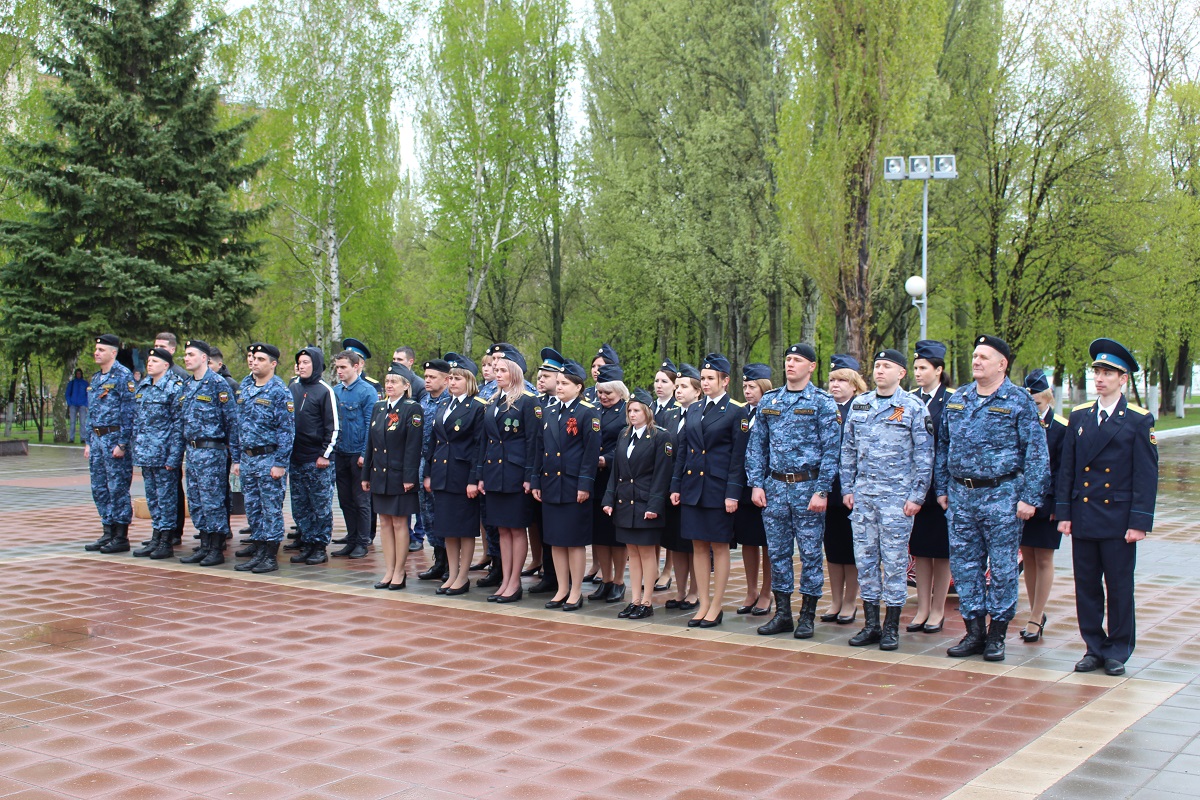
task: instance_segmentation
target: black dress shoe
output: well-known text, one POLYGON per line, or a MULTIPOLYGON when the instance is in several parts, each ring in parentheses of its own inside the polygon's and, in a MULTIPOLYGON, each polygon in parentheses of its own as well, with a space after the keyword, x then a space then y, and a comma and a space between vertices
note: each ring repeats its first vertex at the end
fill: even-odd
POLYGON ((583 579, 583 583, 603 583, 602 577, 598 571, 595 573, 589 574, 585 574, 585 577, 583 579))
POLYGON ((769 605, 765 608, 754 607, 751 613, 754 616, 765 616, 771 613, 771 606, 769 605))
POLYGON ((551 600, 546 602, 544 607, 548 609, 554 609, 561 608, 565 605, 565 600, 555 600, 551 600))
POLYGON ((922 626, 922 632, 929 634, 939 633, 943 630, 944 624, 944 619, 935 626, 927 623, 922 626))
POLYGON ((856 620, 858 608, 855 607, 852 614, 849 617, 840 615, 836 619, 836 623, 840 625, 853 624, 856 620))
POLYGON ((574 603, 564 603, 561 607, 562 611, 571 612, 579 610, 583 608, 584 604, 583 598, 581 596, 580 600, 574 603))
POLYGON ((665 602, 664 607, 667 609, 679 609, 681 605, 681 601, 677 599, 670 599, 665 602))
POLYGON ((630 603, 621 611, 617 615, 618 618, 629 618, 639 606, 634 603, 630 603))
POLYGON ((1031 633, 1024 629, 1019 632, 1020 639, 1027 643, 1034 643, 1040 640, 1044 631, 1044 628, 1047 622, 1047 616, 1043 612, 1041 624, 1030 621, 1026 624, 1026 628, 1032 627, 1036 628, 1036 632, 1031 633))
POLYGON ((447 588, 440 586, 436 588, 435 593, 441 595, 445 595, 447 592, 447 588))
POLYGON ((905 631, 910 633, 915 632, 919 632, 923 631, 926 623, 924 621, 919 623, 915 622, 909 624, 905 626, 905 631))
POLYGON ((666 591, 670 589, 672 584, 673 578, 669 578, 665 584, 655 584, 654 589, 655 592, 662 591, 666 591))
POLYGON ((1076 672, 1090 672, 1094 671, 1102 666, 1104 662, 1099 656, 1088 653, 1077 663, 1074 668, 1076 672))
POLYGON ((654 610, 652 605, 639 605, 634 612, 630 615, 629 619, 639 620, 653 616, 654 610))
POLYGON ((590 601, 596 601, 603 600, 609 592, 613 584, 602 582, 592 593, 586 596, 586 599, 590 601))
POLYGON ((390 582, 385 581, 381 581, 375 583, 373 588, 377 590, 385 590, 390 588, 390 582))
POLYGON ((463 586, 456 588, 449 588, 443 593, 448 596, 454 596, 466 594, 470 590, 471 584, 469 579, 463 586))
POLYGON ((609 590, 605 598, 605 603, 612 603, 619 602, 625 599, 626 593, 626 586, 624 583, 618 584, 608 584, 609 590))
POLYGON ((510 595, 503 595, 499 596, 496 602, 500 604, 512 603, 520 601, 523 596, 523 590, 519 588, 516 592, 510 595))
POLYGON ((479 562, 469 567, 469 571, 479 571, 486 570, 490 567, 492 560, 490 557, 485 560, 479 562))
POLYGON ((557 581, 549 581, 543 577, 540 581, 528 590, 530 594, 537 594, 556 593, 558 589, 557 581))
POLYGON ((542 569, 542 565, 538 564, 527 569, 521 571, 521 577, 531 577, 537 575, 542 569))
POLYGON ((407 576, 405 576, 400 583, 393 583, 389 584, 388 589, 394 591, 398 590, 402 590, 406 588, 406 584, 407 576))
POLYGON ((754 605, 746 605, 737 608, 735 614, 742 615, 751 614, 754 608, 754 605))
POLYGON ((497 602, 501 596, 501 595, 497 593, 487 596, 486 600, 489 602, 497 602))
POLYGON ((712 628, 721 625, 723 621, 723 610, 718 613, 716 620, 709 620, 705 619, 701 621, 699 627, 704 628, 712 628))
POLYGON ((350 553, 347 554, 350 559, 359 559, 364 558, 368 555, 368 551, 365 546, 361 544, 354 546, 350 553))
POLYGON ((345 536, 337 539, 333 539, 331 543, 334 544, 347 544, 349 541, 349 537, 345 536))
POLYGON ((423 542, 414 541, 410 541, 408 548, 408 552, 417 552, 423 550, 424 546, 423 542))
MULTIPOLYGON (((335 557, 348 557, 356 548, 356 546, 352 544, 346 544, 340 549, 329 553, 330 556, 335 557)), ((336 543, 341 540, 335 540, 336 543)))
POLYGON ((821 614, 819 618, 821 622, 826 623, 832 623, 837 621, 840 612, 828 612, 830 613, 821 614))
POLYGON ((688 620, 687 627, 692 628, 697 628, 701 626, 703 619, 701 618, 693 618, 688 620))
POLYGON ((684 600, 679 602, 678 608, 681 610, 693 610, 699 607, 699 601, 688 601, 684 600))
POLYGON ((1125 664, 1115 659, 1105 659, 1104 664, 1105 673, 1110 676, 1120 676, 1125 674, 1125 664))

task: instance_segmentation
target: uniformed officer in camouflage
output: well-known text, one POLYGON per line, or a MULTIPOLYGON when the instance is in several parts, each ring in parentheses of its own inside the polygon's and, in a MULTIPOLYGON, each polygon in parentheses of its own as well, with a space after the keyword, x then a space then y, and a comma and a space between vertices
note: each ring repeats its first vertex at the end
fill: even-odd
POLYGON ((185 449, 187 496, 188 507, 193 523, 199 531, 200 549, 193 554, 180 559, 182 563, 197 563, 201 566, 213 566, 224 562, 223 552, 230 525, 225 503, 227 450, 235 463, 240 461, 236 400, 224 378, 209 368, 209 345, 202 340, 190 340, 185 343, 184 363, 192 378, 185 382, 180 400, 183 438, 185 449))
POLYGON ((129 551, 128 530, 132 517, 131 488, 133 462, 128 453, 132 434, 136 383, 130 370, 116 360, 120 342, 114 334, 105 334, 96 338, 93 357, 100 369, 91 378, 88 389, 88 430, 84 456, 88 459, 92 494, 103 526, 103 535, 96 541, 85 546, 86 550, 108 554, 129 551))
POLYGON ((907 358, 898 350, 886 349, 876 353, 873 372, 876 389, 852 400, 845 426, 840 463, 842 502, 852 513, 854 552, 865 619, 864 628, 848 642, 854 647, 877 643, 883 651, 898 649, 900 615, 907 598, 907 571, 909 560, 909 541, 914 517, 920 510, 932 479, 934 444, 932 421, 923 402, 899 387, 907 372, 907 358), (880 604, 886 605, 886 618, 880 627, 880 604))
POLYGON ((794 344, 785 353, 785 386, 766 393, 758 405, 758 423, 752 428, 746 455, 747 480, 752 489, 752 501, 762 509, 772 567, 772 590, 777 609, 773 618, 757 630, 762 636, 795 630, 795 638, 810 638, 814 631, 815 612, 823 584, 823 532, 828 496, 838 465, 841 431, 836 403, 830 394, 810 383, 817 361, 815 350, 808 344, 794 344), (800 587, 803 605, 794 625, 792 620, 790 597, 795 585, 793 561, 793 539, 801 552, 802 568, 800 587))
POLYGON ((280 352, 275 346, 261 342, 250 345, 251 371, 241 382, 239 390, 238 439, 242 459, 233 463, 233 472, 241 477, 248 520, 254 534, 249 545, 251 560, 234 567, 238 571, 250 571, 259 574, 277 570, 278 551, 284 537, 283 508, 287 474, 295 433, 293 397, 285 382, 275 374, 280 352))
MULTIPOLYGON (((446 389, 451 367, 444 359, 434 359, 423 363, 426 393, 420 399, 423 411, 422 452, 426 451, 430 444, 434 421, 440 407, 449 401, 450 396, 446 389)), ((422 458, 420 468, 420 514, 427 538, 434 552, 434 559, 429 568, 419 573, 417 579, 444 581, 448 567, 444 539, 435 530, 434 521, 435 509, 433 492, 424 490, 425 460, 422 458)))
POLYGON ((141 468, 146 498, 152 521, 152 537, 145 545, 133 552, 133 556, 165 559, 174 556, 172 543, 178 533, 175 529, 179 500, 177 475, 181 467, 183 452, 182 428, 179 402, 184 385, 172 370, 174 356, 165 348, 153 348, 146 358, 147 377, 138 385, 135 395, 136 409, 133 430, 132 451, 133 465, 141 468))
POLYGON ((1006 377, 1012 354, 1007 344, 996 336, 977 336, 972 362, 973 382, 957 389, 947 401, 942 414, 936 452, 934 479, 939 504, 947 509, 950 546, 950 565, 967 631, 963 639, 946 652, 954 658, 983 653, 986 661, 1004 660, 1006 627, 1016 612, 1018 597, 1018 557, 1023 521, 1031 518, 1049 487, 1049 455, 1038 411, 1030 395, 1006 377), (990 581, 984 578, 990 568, 990 581))

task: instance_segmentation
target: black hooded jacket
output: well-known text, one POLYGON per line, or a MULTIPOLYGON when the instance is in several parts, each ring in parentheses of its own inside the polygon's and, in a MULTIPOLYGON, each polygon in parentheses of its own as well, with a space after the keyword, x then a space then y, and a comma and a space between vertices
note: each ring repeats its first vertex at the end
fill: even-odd
POLYGON ((289 386, 294 400, 295 436, 291 459, 292 464, 304 464, 313 463, 320 457, 331 459, 337 441, 340 426, 332 387, 321 378, 324 366, 323 353, 317 347, 306 347, 296 355, 306 354, 312 359, 313 372, 310 378, 293 380, 289 386))

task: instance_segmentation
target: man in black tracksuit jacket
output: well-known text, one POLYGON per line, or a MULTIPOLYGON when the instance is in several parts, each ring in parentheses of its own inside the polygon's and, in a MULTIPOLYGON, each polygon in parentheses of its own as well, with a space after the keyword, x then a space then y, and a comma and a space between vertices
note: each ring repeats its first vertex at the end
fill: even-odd
POLYGON ((322 353, 317 347, 306 347, 296 354, 297 378, 289 385, 294 401, 295 436, 291 459, 291 505, 293 517, 299 532, 298 545, 288 545, 301 551, 291 558, 291 563, 325 564, 332 530, 332 501, 335 475, 331 459, 339 433, 337 406, 332 387, 321 378, 325 362, 322 353))

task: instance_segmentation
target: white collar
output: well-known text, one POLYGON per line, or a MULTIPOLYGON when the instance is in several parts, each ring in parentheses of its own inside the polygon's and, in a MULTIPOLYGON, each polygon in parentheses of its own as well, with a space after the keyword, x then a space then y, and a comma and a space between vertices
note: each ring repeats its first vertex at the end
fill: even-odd
POLYGON ((1119 403, 1122 396, 1118 395, 1111 405, 1107 406, 1102 405, 1100 400, 1097 397, 1096 404, 1098 419, 1100 411, 1106 412, 1108 419, 1112 417, 1116 407, 1119 403))

